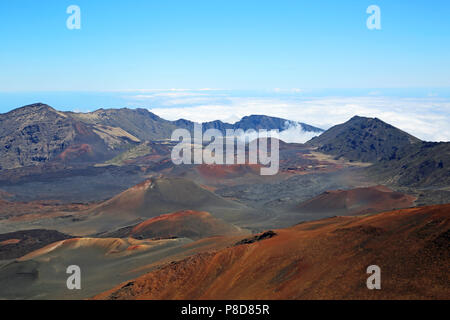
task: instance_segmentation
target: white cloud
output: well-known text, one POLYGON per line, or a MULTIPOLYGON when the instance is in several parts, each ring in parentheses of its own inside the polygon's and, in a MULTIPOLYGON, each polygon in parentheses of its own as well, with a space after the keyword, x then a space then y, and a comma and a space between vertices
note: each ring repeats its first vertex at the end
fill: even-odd
MULTIPOLYGON (((291 123, 286 123, 286 128, 280 132, 274 130, 268 131, 266 135, 263 135, 263 137, 273 137, 281 140, 288 143, 304 143, 308 141, 314 137, 319 135, 321 133, 304 131, 302 127, 298 123, 294 123, 290 122, 291 123)), ((244 135, 238 136, 242 139, 249 139, 250 141, 261 137, 258 131, 249 131, 244 135)))
MULTIPOLYGON (((271 97, 259 96, 241 96, 228 92, 201 92, 198 90, 186 92, 182 95, 171 95, 162 93, 158 96, 150 95, 140 100, 147 102, 151 111, 166 119, 173 120, 183 118, 198 122, 217 120, 233 123, 245 116, 256 114, 280 117, 290 120, 299 121, 325 129, 348 120, 355 115, 371 117, 376 117, 424 140, 433 141, 450 141, 450 100, 436 97, 418 98, 400 98, 377 96, 373 95, 362 97, 311 97, 275 95, 271 97)), ((300 141, 306 139, 302 133, 294 129, 285 133, 287 139, 300 141)), ((136 96, 130 99, 136 100, 136 96)), ((164 92, 169 93, 174 90, 164 92)))
POLYGON ((281 131, 278 135, 279 139, 283 140, 284 142, 293 143, 304 143, 308 141, 314 137, 319 135, 319 133, 313 132, 304 131, 302 127, 300 125, 291 123, 287 128, 286 130, 281 131))

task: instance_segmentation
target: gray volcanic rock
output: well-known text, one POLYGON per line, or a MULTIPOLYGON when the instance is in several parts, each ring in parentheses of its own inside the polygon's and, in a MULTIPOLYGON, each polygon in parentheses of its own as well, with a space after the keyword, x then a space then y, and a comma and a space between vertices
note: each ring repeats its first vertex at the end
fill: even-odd
POLYGON ((375 177, 382 179, 391 184, 410 187, 442 187, 447 188, 450 184, 450 142, 421 142, 408 149, 403 150, 397 154, 396 158, 389 161, 383 161, 369 168, 368 171, 375 177))
MULTIPOLYGON (((11 169, 37 165, 53 161, 60 162, 67 164, 80 163, 97 164, 113 158, 120 153, 144 141, 150 141, 170 139, 173 131, 177 128, 193 129, 194 122, 187 120, 168 121, 161 118, 145 109, 101 109, 87 113, 61 112, 41 103, 31 104, 0 115, 0 170, 11 169)), ((306 131, 321 132, 321 129, 300 123, 278 118, 263 116, 249 116, 232 125, 218 120, 202 124, 204 130, 212 128, 217 129, 225 133, 225 129, 265 129, 269 130, 276 129, 282 131, 292 125, 300 126, 306 131)))
POLYGON ((372 162, 395 159, 397 153, 401 150, 421 141, 419 139, 399 129, 376 118, 368 118, 356 116, 343 124, 337 125, 329 129, 319 136, 312 139, 306 144, 318 147, 318 151, 333 155, 337 158, 342 157, 355 161, 372 162))
MULTIPOLYGON (((234 130, 238 129, 247 130, 252 129, 257 130, 261 129, 270 130, 276 130, 283 131, 293 126, 300 126, 304 131, 320 133, 325 130, 303 123, 280 118, 261 115, 244 116, 241 120, 233 124, 228 123, 218 120, 202 123, 203 131, 210 129, 217 129, 224 133, 226 129, 230 129, 234 130)), ((173 122, 177 127, 183 128, 193 131, 194 122, 184 119, 180 119, 173 122)))
POLYGON ((62 240, 72 238, 72 236, 64 234, 54 230, 33 229, 35 230, 30 230, 18 231, 4 234, 0 234, 0 260, 16 259, 28 253, 46 246, 47 245, 62 240))
POLYGON ((141 140, 156 140, 167 139, 171 137, 171 133, 178 127, 170 121, 161 118, 145 109, 140 108, 136 109, 120 108, 122 109, 101 109, 88 113, 77 113, 69 112, 70 116, 83 122, 96 125, 104 125, 112 127, 118 127, 122 129, 141 140))
POLYGON ((275 117, 271 117, 263 115, 253 115, 244 117, 238 122, 234 124, 234 128, 246 130, 250 129, 254 129, 256 130, 260 129, 273 130, 277 130, 281 131, 285 130, 291 126, 300 126, 304 131, 315 132, 320 133, 325 131, 321 129, 304 123, 292 121, 280 118, 275 117))
POLYGON ((43 103, 38 103, 17 109, 5 114, 0 114, 0 169, 10 169, 41 164, 54 159, 64 162, 70 162, 99 161, 107 159, 129 145, 139 143, 139 139, 120 128, 102 125, 94 125, 80 121, 69 113, 60 112, 43 103))
POLYGON ((40 103, 17 109, 5 114, 0 114, 0 169, 6 169, 36 164, 47 161, 63 151, 74 139, 76 135, 76 125, 72 119, 46 105, 40 103))

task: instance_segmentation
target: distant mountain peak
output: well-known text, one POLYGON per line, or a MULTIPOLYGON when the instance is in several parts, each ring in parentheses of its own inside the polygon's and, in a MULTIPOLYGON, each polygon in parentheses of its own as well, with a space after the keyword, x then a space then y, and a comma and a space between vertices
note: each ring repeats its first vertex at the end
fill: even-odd
POLYGON ((342 157, 355 161, 372 162, 383 160, 387 160, 395 158, 398 151, 420 141, 419 139, 377 118, 370 118, 358 116, 354 116, 348 121, 330 128, 319 136, 310 140, 308 144, 317 147, 319 151, 336 156, 337 158, 342 157))
POLYGON ((369 123, 375 124, 376 123, 388 126, 393 127, 393 126, 376 117, 367 117, 355 115, 347 122, 362 123, 360 122, 369 123))
POLYGON ((39 102, 38 103, 30 104, 31 105, 26 105, 21 108, 25 109, 38 108, 45 108, 54 110, 53 108, 46 104, 39 102))
POLYGON ((255 119, 270 119, 287 120, 277 117, 270 116, 258 114, 253 114, 251 115, 242 117, 241 122, 242 120, 255 119))
MULTIPOLYGON (((251 115, 242 117, 240 120, 232 124, 218 120, 206 122, 202 123, 204 131, 211 129, 217 129, 225 133, 225 129, 241 129, 245 131, 250 129, 257 130, 261 129, 266 130, 278 130, 281 132, 288 129, 292 126, 299 126, 303 131, 320 133, 325 130, 304 123, 271 116, 261 115, 251 115)), ((184 119, 180 119, 173 122, 176 126, 190 130, 192 130, 195 122, 184 119)))
POLYGON ((42 103, 38 102, 40 103, 35 103, 18 108, 11 111, 5 114, 5 115, 12 114, 22 114, 33 113, 41 111, 55 112, 55 113, 59 112, 47 104, 42 103))

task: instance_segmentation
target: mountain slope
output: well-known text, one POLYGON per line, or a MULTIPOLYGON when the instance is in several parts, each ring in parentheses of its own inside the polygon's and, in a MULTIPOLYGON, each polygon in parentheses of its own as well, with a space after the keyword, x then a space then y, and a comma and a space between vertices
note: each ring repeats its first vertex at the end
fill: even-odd
POLYGON ((234 226, 214 217, 209 213, 190 210, 187 210, 163 215, 153 218, 147 220, 134 226, 128 227, 109 233, 100 235, 103 237, 132 237, 136 239, 157 239, 180 238, 188 238, 194 240, 215 236, 233 235, 246 234, 241 228, 234 226))
POLYGON ((183 246, 193 242, 188 239, 173 239, 149 241, 142 241, 130 238, 124 239, 108 238, 104 239, 92 238, 73 238, 52 243, 6 264, 0 265, 0 299, 84 299, 97 293, 106 290, 114 283, 118 284, 132 277, 140 276, 147 270, 146 266, 155 263, 165 256, 180 254, 184 251, 183 246), (82 276, 81 290, 68 290, 66 286, 68 275, 66 271, 69 265, 76 265, 80 267, 82 276))
MULTIPOLYGON (((70 164, 74 162, 92 164, 100 163, 112 159, 120 153, 146 141, 170 139, 173 131, 177 128, 185 128, 191 131, 195 122, 185 120, 169 121, 161 118, 145 109, 100 109, 89 113, 61 112, 41 103, 31 104, 0 115, 0 170, 32 166, 54 161, 70 164)), ((300 126, 303 130, 319 133, 323 130, 305 124, 267 116, 249 116, 232 125, 218 120, 202 124, 204 129, 215 128, 225 133, 225 129, 251 129, 284 130, 293 125, 300 126)))
POLYGON ((304 131, 320 133, 324 131, 319 128, 303 123, 284 119, 275 117, 271 117, 263 115, 252 115, 244 117, 232 126, 236 129, 241 129, 245 130, 252 129, 257 130, 261 129, 272 130, 278 129, 277 130, 281 131, 285 130, 291 126, 300 126, 304 131))
MULTIPOLYGON (((261 129, 268 130, 276 130, 283 131, 288 129, 293 126, 301 128, 303 131, 319 133, 323 132, 323 130, 319 128, 303 123, 270 116, 259 115, 244 116, 241 120, 233 124, 223 122, 218 120, 202 123, 203 132, 209 129, 216 129, 225 134, 227 129, 235 130, 240 129, 245 131, 250 129, 257 130, 261 129)), ((193 131, 194 122, 183 119, 172 122, 178 127, 183 128, 193 131)))
POLYGON ((348 190, 338 190, 328 191, 310 200, 303 202, 296 207, 296 212, 303 213, 312 213, 321 216, 325 214, 334 215, 353 215, 369 213, 373 213, 402 208, 412 207, 415 199, 416 198, 399 192, 395 192, 388 188, 383 186, 374 186, 376 187, 359 188, 348 190))
POLYGON ((137 217, 153 217, 160 214, 182 210, 196 210, 210 206, 234 207, 232 203, 199 186, 193 182, 180 178, 162 178, 153 178, 127 190, 97 207, 93 212, 108 214, 123 214, 124 211, 137 217))
POLYGON ((404 148, 408 148, 421 141, 420 140, 401 130, 376 118, 368 118, 356 116, 343 124, 337 125, 327 130, 319 136, 312 139, 308 142, 309 145, 318 147, 318 151, 336 156, 336 158, 343 157, 355 161, 372 162, 395 159, 398 152, 404 148))
POLYGON ((63 114, 43 104, 36 104, 29 106, 20 108, 5 114, 0 114, 0 169, 7 169, 39 163, 47 161, 55 156, 64 150, 65 146, 73 142, 76 135, 76 124, 63 114))
POLYGON ((70 161, 100 161, 105 160, 116 154, 123 148, 129 145, 138 143, 139 139, 120 128, 102 125, 91 125, 78 120, 65 113, 57 111, 45 104, 39 103, 20 108, 5 114, 0 114, 0 169, 7 169, 40 164, 54 160, 65 162, 70 161))
POLYGON ((449 238, 450 227, 449 204, 388 212, 365 217, 337 217, 298 225, 288 229, 277 230, 268 237, 260 237, 260 241, 238 245, 217 251, 195 255, 181 261, 166 265, 135 280, 98 295, 97 299, 301 299, 450 299, 447 274, 450 261, 449 238), (366 272, 367 267, 375 264, 381 268, 381 280, 382 290, 367 290, 366 281, 369 276, 366 272))
POLYGON ((242 204, 225 199, 189 180, 181 178, 158 177, 149 179, 125 191, 85 212, 84 216, 78 216, 79 221, 59 228, 62 232, 71 232, 78 235, 107 234, 126 227, 133 226, 146 220, 165 214, 180 211, 203 211, 210 212, 214 217, 233 224, 239 224, 249 220, 255 221, 264 217, 258 217, 254 211, 242 204))
POLYGON ((134 109, 122 108, 120 109, 100 109, 93 112, 85 113, 67 113, 72 117, 88 124, 103 125, 120 128, 141 140, 157 140, 170 138, 171 134, 177 127, 171 121, 165 120, 150 112, 146 109, 134 109))
POLYGON ((393 159, 389 161, 384 161, 366 169, 375 177, 391 184, 410 187, 448 187, 450 184, 450 142, 435 143, 431 142, 423 142, 415 144, 409 148, 402 151, 393 159))
POLYGON ((39 249, 51 243, 62 240, 67 239, 72 237, 53 230, 48 230, 36 229, 34 230, 18 231, 5 234, 0 234, 0 260, 5 260, 18 258, 26 254, 39 249))

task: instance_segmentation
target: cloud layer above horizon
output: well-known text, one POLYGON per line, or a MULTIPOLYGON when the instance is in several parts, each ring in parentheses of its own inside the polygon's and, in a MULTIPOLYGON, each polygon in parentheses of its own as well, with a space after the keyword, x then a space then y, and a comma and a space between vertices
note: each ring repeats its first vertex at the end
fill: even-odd
MULTIPOLYGON (((239 95, 221 90, 201 89, 203 90, 173 89, 147 91, 132 95, 127 95, 126 99, 129 105, 146 105, 148 109, 163 118, 170 120, 176 120, 182 118, 198 122, 217 120, 233 123, 239 121, 242 117, 255 114, 273 116, 306 123, 323 129, 327 129, 334 125, 342 123, 356 115, 370 117, 376 117, 405 131, 423 140, 430 141, 450 141, 450 98, 441 98, 431 95, 425 98, 414 98, 378 96, 374 92, 366 96, 350 97, 307 97, 299 94, 299 88, 285 93, 275 90, 273 94, 257 95, 239 95)), ((288 136, 291 142, 303 142, 308 137, 302 136, 295 139, 291 133, 303 134, 298 130, 291 131, 288 136)))

